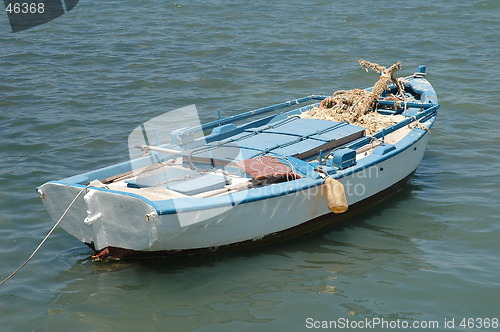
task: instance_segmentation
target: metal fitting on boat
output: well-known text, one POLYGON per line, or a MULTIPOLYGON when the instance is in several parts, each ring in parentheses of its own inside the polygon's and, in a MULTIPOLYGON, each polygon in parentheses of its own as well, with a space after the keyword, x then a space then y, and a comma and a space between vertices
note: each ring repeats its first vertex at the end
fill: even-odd
POLYGON ((90 225, 92 224, 101 218, 101 213, 91 214, 90 211, 87 211, 88 215, 87 216, 84 220, 84 222, 85 224, 90 225))
POLYGON ((37 191, 39 195, 39 196, 41 199, 45 199, 46 197, 45 193, 41 190, 39 189, 37 189, 37 191))
POLYGON ((146 222, 150 222, 155 220, 158 215, 156 211, 153 211, 153 212, 146 214, 145 217, 146 222))

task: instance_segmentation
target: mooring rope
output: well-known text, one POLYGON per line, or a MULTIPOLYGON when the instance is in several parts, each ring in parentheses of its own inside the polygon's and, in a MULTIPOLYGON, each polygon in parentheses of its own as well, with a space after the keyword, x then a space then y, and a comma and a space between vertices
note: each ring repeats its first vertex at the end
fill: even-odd
POLYGON ((0 285, 2 285, 10 279, 22 269, 34 256, 39 250, 60 223, 71 208, 78 198, 83 192, 83 191, 87 189, 91 186, 89 185, 80 190, 73 200, 71 202, 64 212, 52 228, 38 246, 28 258, 21 266, 2 281, 1 280, 0 285))

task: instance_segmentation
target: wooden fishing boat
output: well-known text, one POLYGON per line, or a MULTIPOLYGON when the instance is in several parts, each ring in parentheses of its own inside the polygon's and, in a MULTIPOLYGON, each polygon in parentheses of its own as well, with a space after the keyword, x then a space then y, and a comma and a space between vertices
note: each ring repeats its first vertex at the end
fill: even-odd
POLYGON ((425 77, 425 66, 420 66, 415 74, 388 84, 383 92, 376 94, 371 112, 385 125, 374 132, 362 124, 305 115, 324 110, 328 96, 312 95, 210 122, 200 126, 172 131, 172 143, 155 146, 144 144, 137 147, 148 154, 137 159, 44 184, 37 189, 48 212, 69 233, 96 251, 95 258, 117 258, 147 254, 191 254, 203 251, 254 246, 296 236, 344 219, 398 191, 407 183, 422 159, 439 106, 435 91, 425 77), (205 133, 201 138, 193 134, 201 130, 205 133))

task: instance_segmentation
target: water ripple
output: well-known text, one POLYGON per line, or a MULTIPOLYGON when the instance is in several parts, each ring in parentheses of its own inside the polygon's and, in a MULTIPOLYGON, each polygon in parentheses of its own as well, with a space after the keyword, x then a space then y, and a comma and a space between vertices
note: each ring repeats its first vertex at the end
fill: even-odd
POLYGON ((2 145, 0 163, 0 271, 5 275, 19 266, 53 225, 34 189, 42 183, 126 160, 128 152, 127 135, 139 124, 166 111, 195 103, 206 118, 214 119, 219 108, 225 116, 304 95, 367 86, 376 80, 376 74, 367 74, 355 64, 360 57, 388 65, 398 60, 404 63, 402 75, 410 75, 419 64, 427 64, 429 77, 439 94, 442 107, 425 157, 411 182, 401 193, 358 217, 351 224, 333 228, 321 234, 245 254, 216 256, 189 261, 101 264, 88 261, 91 250, 58 229, 32 262, 14 279, 0 288, 1 323, 13 329, 93 331, 144 329, 161 330, 174 325, 176 331, 293 330, 304 326, 306 317, 321 319, 378 317, 412 320, 496 316, 499 303, 494 290, 498 285, 500 227, 498 223, 499 153, 499 114, 495 108, 499 79, 497 22, 500 3, 494 0, 465 2, 425 1, 411 3, 338 1, 238 2, 167 3, 155 0, 127 3, 114 0, 92 4, 81 2, 71 12, 47 24, 19 33, 0 33, 0 141, 2 145))

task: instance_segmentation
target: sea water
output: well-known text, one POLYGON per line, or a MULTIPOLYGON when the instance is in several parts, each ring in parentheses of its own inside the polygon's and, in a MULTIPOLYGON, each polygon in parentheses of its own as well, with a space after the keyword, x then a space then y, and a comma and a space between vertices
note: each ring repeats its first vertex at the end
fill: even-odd
POLYGON ((378 77, 361 69, 357 63, 360 58, 388 66, 400 60, 405 64, 399 75, 411 75, 421 63, 427 65, 428 77, 439 95, 441 108, 424 158, 407 188, 344 225, 292 241, 249 252, 210 256, 198 259, 98 263, 90 261, 91 250, 58 228, 30 263, 0 288, 0 331, 305 331, 320 327, 383 330, 416 327, 439 330, 497 330, 500 313, 500 234, 499 215, 500 141, 498 99, 500 68, 498 35, 500 11, 499 1, 286 1, 109 1, 81 1, 73 10, 49 23, 12 34, 5 12, 0 17, 0 279, 6 277, 27 258, 53 225, 34 189, 42 183, 128 160, 127 136, 140 124, 167 111, 195 103, 205 121, 231 115, 309 94, 329 94, 337 90, 371 86, 378 77))

